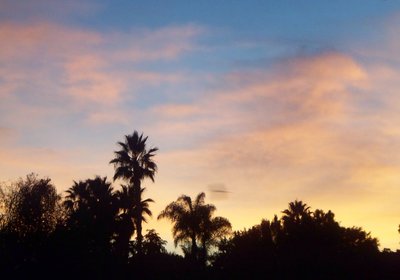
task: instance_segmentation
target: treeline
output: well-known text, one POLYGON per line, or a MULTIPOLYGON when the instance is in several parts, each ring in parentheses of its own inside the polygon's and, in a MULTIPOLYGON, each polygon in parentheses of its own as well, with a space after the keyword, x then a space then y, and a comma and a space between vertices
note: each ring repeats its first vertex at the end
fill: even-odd
POLYGON ((142 223, 152 216, 150 205, 152 199, 143 197, 145 189, 140 185, 147 178, 154 180, 158 165, 153 161, 157 148, 146 148, 147 138, 135 132, 125 137, 124 142, 118 142, 119 149, 110 163, 115 167, 114 180, 123 180, 123 184, 116 188, 105 178, 100 177, 74 182, 64 195, 59 194, 49 178, 40 178, 33 174, 9 184, 2 184, 0 190, 0 273, 3 278, 25 279, 34 277, 49 278, 132 279, 136 278, 153 279, 290 279, 294 278, 315 279, 398 279, 400 275, 400 254, 389 250, 379 251, 378 240, 359 227, 341 227, 331 211, 313 210, 301 201, 291 202, 281 215, 248 229, 232 232, 229 220, 215 215, 216 206, 205 203, 205 193, 200 193, 194 198, 184 195, 167 205, 157 218, 171 220, 175 245, 182 248, 183 256, 167 252, 165 248, 166 243, 155 230, 142 231, 142 223))
POLYGON ((276 214, 272 220, 262 220, 261 224, 255 226, 247 230, 235 232, 231 238, 224 239, 219 245, 219 249, 214 258, 213 265, 221 277, 232 278, 236 277, 256 279, 260 276, 273 279, 293 279, 297 278, 306 279, 398 279, 400 275, 400 253, 387 250, 380 252, 378 248, 378 240, 372 237, 360 227, 341 227, 331 211, 326 212, 319 209, 312 211, 304 202, 296 201, 289 203, 288 209, 282 211, 282 215, 279 219, 276 214))

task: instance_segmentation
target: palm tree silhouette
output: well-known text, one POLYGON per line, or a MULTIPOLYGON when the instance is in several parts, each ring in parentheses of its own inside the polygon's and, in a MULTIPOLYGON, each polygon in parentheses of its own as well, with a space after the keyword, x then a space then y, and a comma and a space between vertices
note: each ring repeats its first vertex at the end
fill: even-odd
POLYGON ((97 177, 94 179, 89 179, 85 181, 74 182, 74 185, 66 191, 67 195, 65 199, 64 204, 67 210, 69 217, 67 222, 70 229, 78 232, 79 238, 87 242, 89 252, 103 252, 109 250, 115 229, 115 221, 118 211, 118 205, 116 197, 110 182, 106 182, 106 177, 103 178, 97 177))
POLYGON ((199 259, 202 261, 206 261, 207 251, 208 247, 215 244, 216 241, 230 232, 231 226, 228 220, 222 217, 212 217, 216 209, 215 205, 209 204, 205 204, 205 193, 202 192, 196 196, 195 200, 192 201, 191 197, 184 195, 180 196, 176 201, 172 202, 159 214, 158 219, 167 218, 173 223, 173 227, 172 231, 174 238, 174 243, 176 247, 178 243, 190 243, 190 257, 194 260, 199 259), (201 255, 199 255, 197 241, 201 242, 201 255))
POLYGON ((202 221, 201 226, 200 240, 201 244, 201 253, 200 257, 202 262, 205 263, 208 257, 208 252, 211 246, 217 246, 219 241, 231 233, 231 225, 228 219, 221 217, 212 217, 213 213, 215 209, 209 208, 204 210, 209 212, 208 217, 202 221))
POLYGON ((152 159, 158 149, 157 147, 146 150, 146 142, 148 138, 143 136, 143 134, 139 135, 137 131, 134 131, 132 135, 125 135, 125 142, 118 142, 118 144, 121 148, 121 150, 115 152, 115 158, 109 162, 114 165, 115 169, 114 180, 121 179, 128 181, 127 189, 129 189, 129 194, 125 199, 131 199, 132 203, 124 204, 132 209, 126 212, 133 214, 137 235, 138 252, 140 253, 143 236, 142 235, 142 223, 144 220, 143 213, 151 214, 147 204, 153 200, 146 200, 142 201, 141 197, 143 190, 141 187, 141 181, 149 177, 154 183, 154 176, 157 170, 157 165, 152 159))
POLYGON ((134 214, 133 210, 135 206, 134 202, 133 189, 125 185, 121 185, 121 190, 116 191, 116 195, 118 202, 119 210, 119 214, 116 221, 117 232, 116 241, 115 248, 116 246, 117 255, 121 257, 122 260, 127 260, 129 252, 129 242, 131 237, 134 233, 135 229, 134 220, 134 214))
POLYGON ((295 200, 294 202, 290 202, 289 204, 289 208, 281 212, 285 215, 283 215, 282 220, 285 222, 289 222, 293 223, 298 224, 302 222, 307 218, 310 217, 310 212, 311 214, 310 208, 309 206, 301 201, 295 200))

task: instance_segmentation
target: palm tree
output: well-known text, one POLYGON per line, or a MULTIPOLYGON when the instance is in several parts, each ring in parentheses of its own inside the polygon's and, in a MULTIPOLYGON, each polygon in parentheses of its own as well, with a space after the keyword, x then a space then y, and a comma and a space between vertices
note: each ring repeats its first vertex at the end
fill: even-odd
POLYGON ((149 214, 148 203, 153 200, 146 200, 142 201, 141 197, 143 190, 141 187, 141 181, 149 177, 154 183, 154 176, 157 170, 157 165, 152 159, 158 149, 157 147, 146 150, 146 142, 148 138, 143 136, 143 134, 139 135, 137 131, 134 131, 132 135, 125 135, 125 142, 118 142, 118 144, 121 148, 121 150, 115 152, 115 158, 110 161, 110 163, 114 164, 115 169, 114 180, 121 179, 125 180, 129 183, 127 187, 130 191, 131 195, 127 197, 134 203, 130 203, 131 211, 134 215, 134 219, 137 235, 137 243, 139 251, 140 252, 143 237, 142 232, 143 213, 149 214))
POLYGON ((179 243, 185 244, 190 243, 190 257, 194 260, 199 258, 197 240, 202 244, 202 254, 201 258, 205 261, 208 247, 215 244, 215 241, 223 237, 230 232, 231 226, 227 219, 220 217, 212 217, 216 209, 215 205, 209 204, 205 204, 205 193, 199 193, 194 201, 192 201, 191 197, 184 195, 180 196, 176 201, 172 202, 159 214, 158 219, 168 218, 173 224, 172 234, 173 232, 175 247, 179 243))
POLYGON ((115 222, 118 212, 118 206, 116 196, 110 183, 106 181, 106 177, 103 178, 97 177, 94 179, 89 179, 85 181, 74 182, 73 186, 67 190, 67 195, 64 202, 66 208, 69 216, 67 222, 69 229, 76 232, 77 236, 86 243, 90 252, 102 252, 109 251, 115 230, 115 222))
POLYGON ((211 246, 218 246, 218 241, 222 240, 227 235, 231 234, 231 225, 228 219, 221 217, 211 217, 214 211, 210 211, 208 218, 203 220, 201 226, 200 243, 201 241, 201 259, 203 263, 206 261, 208 256, 207 253, 211 246))
POLYGON ((309 218, 311 213, 310 208, 309 206, 301 201, 295 200, 294 202, 290 202, 289 204, 289 208, 281 212, 285 215, 283 215, 282 220, 285 222, 293 222, 291 223, 297 224, 302 223, 305 219, 309 218))
POLYGON ((116 191, 117 201, 118 199, 119 213, 116 223, 117 230, 115 247, 118 256, 120 256, 123 260, 127 260, 129 251, 129 242, 131 237, 134 233, 135 229, 134 220, 134 214, 133 210, 135 206, 133 196, 133 189, 125 185, 121 185, 121 190, 116 191))

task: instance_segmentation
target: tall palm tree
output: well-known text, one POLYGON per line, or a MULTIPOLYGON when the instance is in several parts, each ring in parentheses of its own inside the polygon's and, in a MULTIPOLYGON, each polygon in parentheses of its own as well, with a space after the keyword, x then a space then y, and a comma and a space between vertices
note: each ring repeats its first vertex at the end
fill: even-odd
POLYGON ((191 197, 184 195, 180 196, 176 201, 172 202, 159 214, 158 219, 166 218, 170 220, 173 224, 172 234, 173 232, 175 247, 179 243, 190 243, 190 255, 193 260, 197 259, 200 257, 204 262, 207 255, 207 248, 215 243, 215 241, 223 237, 230 232, 231 226, 228 220, 222 217, 212 217, 216 209, 215 205, 209 204, 205 204, 205 193, 201 193, 196 196, 195 201, 192 201, 191 197), (201 243, 202 254, 199 256, 197 241, 201 243))
POLYGON ((158 148, 154 147, 147 150, 146 143, 148 137, 144 137, 142 133, 139 135, 137 131, 134 131, 132 135, 125 135, 125 142, 117 142, 121 149, 115 152, 115 158, 109 162, 115 166, 114 181, 118 179, 126 180, 129 183, 127 188, 131 189, 133 204, 130 205, 136 210, 131 209, 134 214, 134 219, 137 235, 137 243, 139 251, 140 252, 143 237, 142 232, 143 213, 149 213, 148 204, 149 200, 142 201, 141 197, 143 190, 141 187, 141 182, 146 178, 150 178, 154 183, 154 176, 157 170, 157 166, 153 159, 153 157, 158 148))

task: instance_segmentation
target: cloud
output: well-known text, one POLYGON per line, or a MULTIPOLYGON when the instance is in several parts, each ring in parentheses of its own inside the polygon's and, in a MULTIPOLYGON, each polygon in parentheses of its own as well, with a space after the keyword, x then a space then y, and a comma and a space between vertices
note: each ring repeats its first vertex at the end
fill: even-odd
POLYGON ((147 89, 154 87, 163 87, 180 83, 186 75, 178 72, 147 69, 141 63, 148 61, 155 63, 159 61, 178 61, 183 54, 196 49, 195 39, 202 33, 201 28, 193 26, 178 26, 155 29, 139 29, 123 32, 103 32, 34 19, 28 23, 17 23, 13 21, 0 21, 0 39, 2 43, 0 50, 0 98, 0 141, 3 145, 0 150, 2 160, 0 180, 8 180, 33 172, 53 178, 59 188, 64 189, 74 180, 97 174, 104 174, 112 170, 108 165, 112 152, 114 135, 121 135, 121 128, 131 130, 134 121, 136 127, 142 118, 141 99, 147 98, 147 89), (109 152, 106 156, 101 152, 95 151, 103 140, 109 142, 109 152))
POLYGON ((220 81, 225 86, 201 96, 196 101, 185 104, 167 104, 159 106, 153 108, 152 113, 156 114, 159 121, 155 124, 158 132, 164 128, 172 128, 173 132, 178 135, 205 134, 212 138, 223 135, 248 133, 253 131, 278 129, 283 126, 290 125, 296 129, 301 128, 303 122, 314 123, 329 122, 333 125, 335 121, 339 121, 347 116, 352 109, 354 98, 353 89, 361 89, 367 87, 367 73, 350 57, 337 53, 326 53, 312 57, 305 57, 293 59, 282 62, 271 69, 259 69, 251 71, 231 73, 220 81))
POLYGON ((6 127, 1 127, 0 125, 0 143, 8 143, 13 140, 17 137, 17 132, 13 129, 6 127))
POLYGON ((0 156, 2 160, 0 164, 0 181, 5 181, 14 180, 20 177, 33 172, 43 176, 50 177, 54 182, 57 187, 59 192, 63 192, 72 185, 73 180, 85 179, 95 175, 99 175, 111 177, 111 170, 108 170, 108 159, 109 153, 97 151, 92 147, 69 148, 62 144, 57 148, 31 147, 16 146, 12 143, 8 143, 0 148, 0 156))
POLYGON ((193 116, 200 113, 201 111, 198 106, 191 104, 165 104, 167 105, 162 105, 156 106, 152 108, 152 111, 157 114, 168 118, 183 118, 189 116, 193 116))
POLYGON ((121 111, 117 108, 113 108, 112 111, 108 110, 100 111, 101 110, 94 111, 96 112, 89 113, 86 119, 86 123, 90 124, 91 125, 98 125, 117 124, 115 123, 129 125, 130 121, 130 116, 126 114, 127 113, 121 111))
POLYGON ((20 21, 29 22, 33 20, 44 19, 58 22, 63 21, 67 21, 72 18, 88 17, 99 11, 101 5, 92 1, 82 1, 72 0, 64 2, 64 1, 38 0, 34 2, 27 0, 16 1, 8 0, 2 0, 0 3, 0 18, 15 21, 20 21))
MULTIPOLYGON (((205 187, 198 184, 187 186, 186 182, 203 182, 207 185, 223 180, 232 192, 229 200, 221 201, 221 206, 234 212, 230 217, 233 223, 249 225, 271 216, 293 199, 302 199, 315 207, 329 207, 349 225, 357 224, 357 219, 367 221, 366 217, 373 214, 378 204, 370 201, 378 197, 380 202, 398 195, 397 188, 400 178, 396 171, 400 168, 400 130, 398 126, 398 115, 397 74, 399 70, 384 63, 376 67, 343 53, 329 52, 286 59, 268 68, 259 67, 230 73, 221 79, 218 90, 211 90, 192 102, 159 106, 151 113, 156 114, 156 121, 153 125, 156 138, 180 143, 176 147, 159 157, 161 173, 170 178, 167 184, 174 185, 182 192, 200 191, 205 187), (241 214, 233 209, 242 209, 241 214)), ((369 230, 375 227, 369 222, 362 224, 369 230)))
POLYGON ((198 48, 194 44, 194 39, 205 33, 205 29, 202 27, 194 25, 189 25, 185 26, 175 26, 163 27, 157 30, 143 29, 133 29, 128 37, 126 33, 117 33, 111 34, 110 46, 115 48, 116 50, 112 57, 115 61, 131 61, 138 62, 160 60, 168 60, 175 59, 184 53, 192 51, 198 48))
POLYGON ((84 55, 69 59, 64 68, 65 70, 65 82, 66 86, 64 90, 73 97, 76 101, 84 103, 91 102, 96 104, 113 105, 121 99, 121 94, 126 86, 126 82, 117 75, 113 73, 107 73, 107 71, 102 70, 106 62, 101 60, 99 57, 91 55, 84 55))
POLYGON ((201 34, 201 28, 194 26, 183 26, 165 27, 158 29, 138 29, 122 33, 111 32, 105 33, 46 22, 36 21, 28 24, 9 22, 0 22, 0 38, 2 45, 0 51, 1 73, 0 86, 0 95, 4 101, 2 106, 3 115, 13 114, 13 118, 30 119, 53 116, 55 108, 67 115, 75 112, 86 112, 87 116, 86 122, 95 124, 106 119, 106 123, 120 122, 121 118, 115 116, 122 115, 127 109, 126 102, 131 104, 140 100, 143 90, 150 87, 176 84, 182 81, 183 77, 182 73, 143 69, 141 63, 146 61, 175 60, 184 53, 195 50, 195 38, 201 34), (21 106, 40 113, 27 115, 20 110, 21 106), (110 116, 104 117, 107 111, 110 116), (15 113, 20 112, 20 117, 15 113))

